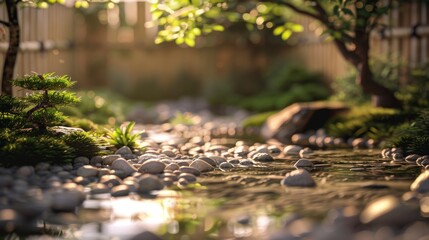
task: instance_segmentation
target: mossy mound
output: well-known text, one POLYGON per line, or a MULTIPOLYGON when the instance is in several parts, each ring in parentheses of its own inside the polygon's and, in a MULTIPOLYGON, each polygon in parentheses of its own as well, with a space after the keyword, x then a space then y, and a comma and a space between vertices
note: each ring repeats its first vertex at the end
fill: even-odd
POLYGON ((46 162, 54 164, 63 164, 70 163, 76 156, 84 156, 91 157, 96 155, 100 151, 95 140, 91 135, 85 132, 75 132, 65 135, 60 135, 50 132, 42 133, 31 131, 12 131, 8 129, 2 129, 0 132, 0 166, 11 166, 34 165, 40 162, 46 162))

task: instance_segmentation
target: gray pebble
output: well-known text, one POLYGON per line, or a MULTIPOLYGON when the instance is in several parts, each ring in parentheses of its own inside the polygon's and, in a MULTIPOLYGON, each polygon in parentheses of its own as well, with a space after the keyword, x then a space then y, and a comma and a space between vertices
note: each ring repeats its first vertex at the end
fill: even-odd
POLYGON ((286 174, 285 177, 281 180, 281 184, 286 186, 293 187, 312 187, 316 186, 316 184, 311 175, 306 170, 302 169, 298 169, 293 171, 286 174))
POLYGON ((162 181, 157 177, 153 175, 148 174, 144 174, 137 180, 138 188, 137 186, 137 191, 140 193, 146 194, 152 192, 150 191, 158 190, 162 190, 164 187, 164 185, 162 181))
POLYGON ((131 149, 127 146, 124 146, 120 148, 114 153, 117 154, 122 155, 133 154, 131 149))
POLYGON ((254 160, 260 162, 270 162, 274 161, 273 157, 271 156, 267 153, 256 153, 253 157, 254 160))
POLYGON ((86 165, 81 167, 77 170, 77 174, 78 176, 87 177, 94 177, 98 175, 98 169, 93 167, 94 166, 88 165, 86 165))
POLYGON ((113 197, 128 196, 130 192, 129 189, 130 188, 126 185, 120 185, 113 187, 111 190, 111 196, 113 197))
POLYGON ((90 161, 87 157, 81 156, 80 157, 76 157, 73 161, 74 164, 79 163, 84 164, 82 165, 87 165, 91 162, 90 161))
MULTIPOLYGON (((198 176, 202 173, 199 170, 193 167, 190 167, 184 166, 179 168, 179 173, 188 173, 192 174, 196 176, 198 176)), ((174 172, 176 172, 175 170, 174 172)))
POLYGON ((182 178, 186 179, 187 182, 190 183, 196 182, 197 178, 192 174, 188 173, 181 173, 179 176, 179 182, 182 178))
POLYGON ((163 172, 166 166, 165 165, 165 164, 156 160, 147 160, 149 161, 145 161, 139 169, 138 171, 141 173, 158 174, 163 172))

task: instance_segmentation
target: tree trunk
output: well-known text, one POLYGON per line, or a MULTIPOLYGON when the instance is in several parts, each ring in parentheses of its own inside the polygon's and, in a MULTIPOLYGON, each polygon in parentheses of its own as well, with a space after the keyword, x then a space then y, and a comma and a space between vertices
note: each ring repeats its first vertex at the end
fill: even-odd
POLYGON ((364 92, 372 95, 372 102, 373 106, 379 107, 392 108, 401 108, 401 102, 394 96, 393 92, 388 89, 380 84, 374 81, 373 74, 369 65, 368 61, 364 61, 357 66, 358 72, 359 73, 356 80, 357 84, 362 88, 364 92))
POLYGON ((14 0, 5 0, 9 22, 9 45, 6 54, 3 67, 2 80, 1 78, 2 84, 2 95, 12 96, 12 89, 11 80, 13 79, 14 71, 15 66, 19 48, 20 40, 20 31, 18 15, 17 6, 17 2, 14 0))
POLYGON ((356 38, 357 42, 356 51, 358 58, 353 62, 358 71, 358 75, 356 79, 356 83, 362 88, 365 93, 371 94, 372 98, 372 102, 373 106, 379 107, 392 108, 401 108, 402 106, 401 102, 395 97, 393 92, 387 88, 380 84, 374 81, 373 73, 369 64, 369 51, 370 47, 369 38, 369 33, 361 31, 356 31, 356 38))

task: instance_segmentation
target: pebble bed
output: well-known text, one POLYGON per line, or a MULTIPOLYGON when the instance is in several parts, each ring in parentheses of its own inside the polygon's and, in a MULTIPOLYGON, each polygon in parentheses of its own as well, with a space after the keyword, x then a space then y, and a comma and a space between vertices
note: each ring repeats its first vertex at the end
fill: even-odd
MULTIPOLYGON (((201 130, 180 126, 159 126, 158 134, 177 132, 182 133, 172 138, 167 138, 163 141, 146 138, 143 143, 146 148, 145 152, 133 151, 127 147, 120 148, 114 154, 94 157, 90 159, 86 157, 78 157, 69 165, 52 165, 41 162, 34 166, 28 166, 8 168, 0 168, 0 230, 4 236, 13 232, 45 239, 54 238, 41 230, 37 222, 41 219, 54 221, 57 213, 75 213, 87 199, 108 195, 114 198, 136 195, 148 195, 164 189, 187 189, 200 181, 207 173, 219 171, 225 172, 235 168, 263 165, 278 161, 279 157, 292 156, 299 158, 293 165, 295 169, 278 178, 278 188, 318 188, 319 183, 312 176, 313 170, 321 167, 311 157, 313 152, 310 148, 297 145, 283 145, 276 143, 247 145, 244 141, 233 142, 232 146, 214 141, 201 135, 201 130), (184 137, 185 133, 192 135, 184 137)), ((314 223, 303 217, 295 216, 284 220, 281 227, 265 236, 266 239, 422 239, 429 239, 429 170, 429 156, 404 155, 400 149, 389 148, 382 151, 382 157, 390 160, 391 165, 400 165, 421 166, 421 173, 410 186, 408 191, 400 198, 389 194, 371 201, 360 212, 353 208, 343 208, 335 210, 319 223, 314 223)), ((373 142, 362 139, 355 139, 348 142, 324 136, 322 141, 317 137, 312 138, 296 135, 293 143, 325 145, 351 146, 357 148, 370 146, 373 142)), ((145 230, 131 239, 162 239, 154 233, 145 230)), ((220 133, 229 131, 236 133, 238 129, 214 129, 220 133)), ((354 172, 359 169, 349 169, 354 172)))

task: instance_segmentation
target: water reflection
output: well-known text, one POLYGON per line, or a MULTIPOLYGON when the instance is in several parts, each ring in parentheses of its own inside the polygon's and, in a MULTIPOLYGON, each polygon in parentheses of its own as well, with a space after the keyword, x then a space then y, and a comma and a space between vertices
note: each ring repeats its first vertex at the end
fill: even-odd
MULTIPOLYGON (((109 194, 92 194, 75 214, 54 214, 45 217, 40 226, 48 229, 60 239, 130 239, 143 232, 151 232, 163 239, 265 239, 280 229, 287 232, 284 236, 305 237, 315 224, 327 216, 339 214, 331 209, 344 209, 341 213, 343 217, 354 216, 368 202, 378 197, 389 194, 400 196, 409 188, 409 184, 419 170, 409 166, 394 166, 386 164, 379 157, 378 152, 361 151, 357 152, 345 151, 320 151, 311 156, 315 162, 323 167, 315 169, 312 174, 319 186, 312 189, 290 188, 282 188, 279 183, 284 174, 292 170, 295 158, 277 159, 272 163, 249 167, 235 168, 224 172, 216 171, 205 174, 197 180, 204 188, 181 190, 164 190, 148 195, 140 195, 134 194, 127 197, 112 198, 109 194), (310 217, 312 221, 300 219, 301 216, 310 217), (356 171, 357 166, 364 169, 356 171)), ((425 214, 429 213, 429 200, 423 197, 420 211, 425 214)), ((6 221, 11 213, 5 208, 0 214, 6 221)))

